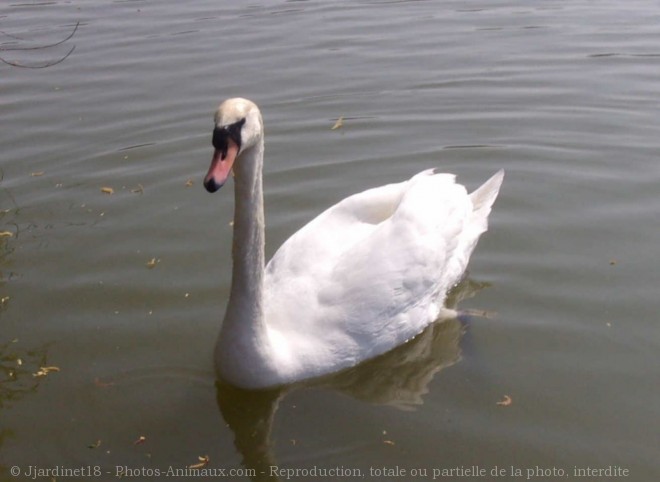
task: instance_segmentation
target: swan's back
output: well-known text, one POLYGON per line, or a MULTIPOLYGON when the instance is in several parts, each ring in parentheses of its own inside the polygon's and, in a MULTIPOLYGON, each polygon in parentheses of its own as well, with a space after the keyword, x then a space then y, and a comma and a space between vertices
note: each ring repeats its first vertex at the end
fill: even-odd
POLYGON ((504 174, 501 170, 471 194, 450 175, 427 170, 404 182, 371 189, 347 198, 322 213, 284 243, 267 266, 264 283, 264 307, 269 341, 268 368, 279 383, 313 377, 345 368, 383 353, 415 336, 438 317, 447 291, 461 279, 479 237, 487 228, 487 219, 500 188, 504 174))

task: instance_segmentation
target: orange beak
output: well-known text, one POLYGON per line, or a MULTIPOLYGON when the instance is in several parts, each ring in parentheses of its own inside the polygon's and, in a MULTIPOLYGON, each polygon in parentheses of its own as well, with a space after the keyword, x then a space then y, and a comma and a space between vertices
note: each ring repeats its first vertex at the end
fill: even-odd
POLYGON ((223 186, 227 179, 238 154, 239 149, 236 143, 229 138, 226 151, 215 150, 209 170, 204 180, 204 185, 207 191, 211 193, 215 192, 223 186))

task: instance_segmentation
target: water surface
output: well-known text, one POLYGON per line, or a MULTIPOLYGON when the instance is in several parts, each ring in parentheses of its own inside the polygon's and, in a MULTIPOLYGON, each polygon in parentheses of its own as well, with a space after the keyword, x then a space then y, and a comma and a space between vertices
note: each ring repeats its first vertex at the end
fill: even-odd
MULTIPOLYGON (((658 228, 660 55, 660 12, 654 2, 519 1, 251 2, 72 1, 6 3, 0 9, 0 55, 6 60, 36 67, 73 51, 64 62, 40 70, 0 65, 2 101, 0 212, 0 239, 0 479, 23 480, 28 467, 101 467, 100 480, 116 480, 116 466, 150 471, 189 467, 208 454, 208 468, 255 471, 254 480, 276 480, 270 469, 346 468, 326 480, 431 480, 434 471, 477 467, 505 471, 504 481, 546 474, 545 480, 657 480, 659 433, 658 228), (262 106, 267 132, 265 187, 268 255, 315 214, 353 192, 406 178, 428 167, 442 167, 472 189, 501 167, 508 173, 490 225, 472 259, 469 280, 453 295, 460 307, 495 311, 492 317, 434 326, 414 342, 375 362, 317 384, 255 395, 216 385, 210 357, 229 289, 232 189, 209 196, 200 184, 210 159, 211 115, 220 99, 247 96, 262 106), (580 469, 627 468, 627 478, 577 477, 580 469), (47 49, 11 50, 50 44, 66 37, 80 23, 72 40, 47 49), (398 467, 416 471, 417 477, 376 470, 398 467), (60 368, 35 378, 41 366, 60 368), (24 475, 12 478, 10 468, 19 467, 24 475), (344 127, 330 130, 340 116, 344 127)), ((457 471, 443 480, 486 480, 457 471)))

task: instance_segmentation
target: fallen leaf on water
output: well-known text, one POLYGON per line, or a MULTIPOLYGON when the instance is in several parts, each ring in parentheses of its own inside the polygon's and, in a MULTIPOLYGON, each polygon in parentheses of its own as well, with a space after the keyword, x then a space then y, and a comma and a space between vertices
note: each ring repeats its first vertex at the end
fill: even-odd
POLYGON ((504 395, 504 396, 503 400, 497 402, 497 405, 504 406, 508 406, 512 404, 512 398, 508 395, 504 395))
POLYGON ((204 455, 206 456, 199 456, 198 459, 201 462, 188 466, 189 469, 197 469, 205 467, 209 463, 210 459, 208 455, 204 455))
POLYGON ((151 269, 155 267, 160 261, 160 259, 154 258, 153 258, 147 262, 146 265, 149 269, 151 269))
POLYGON ((133 445, 138 445, 142 444, 146 441, 146 437, 141 435, 141 436, 137 437, 139 438, 133 442, 133 445))
POLYGON ((342 127, 343 127, 343 116, 340 116, 332 127, 331 130, 336 130, 342 127))
POLYGON ((131 191, 133 193, 143 194, 144 193, 144 189, 142 185, 140 184, 137 185, 139 186, 131 191))
POLYGON ((59 372, 61 368, 54 366, 43 366, 45 367, 40 367, 40 368, 37 372, 33 374, 33 377, 41 377, 46 376, 51 372, 59 372))
POLYGON ((395 444, 395 442, 390 440, 384 440, 383 443, 385 444, 394 446, 395 444))
POLYGON ((97 387, 104 388, 115 385, 114 384, 114 382, 104 382, 98 377, 97 377, 94 379, 94 383, 97 387))
POLYGON ((32 172, 30 175, 33 177, 37 177, 42 176, 46 173, 43 171, 38 171, 36 172, 32 172))
POLYGON ((13 237, 14 235, 12 232, 8 231, 0 231, 0 238, 13 237))
POLYGON ((114 194, 114 189, 110 187, 102 187, 101 190, 102 193, 107 194, 114 194))
POLYGON ((618 261, 615 259, 611 259, 609 263, 612 266, 616 265, 618 261))
POLYGON ((186 187, 192 187, 194 183, 192 179, 188 179, 185 184, 186 187))
POLYGON ((94 449, 98 448, 101 444, 101 440, 100 439, 95 442, 95 443, 88 445, 89 450, 90 449, 94 449))

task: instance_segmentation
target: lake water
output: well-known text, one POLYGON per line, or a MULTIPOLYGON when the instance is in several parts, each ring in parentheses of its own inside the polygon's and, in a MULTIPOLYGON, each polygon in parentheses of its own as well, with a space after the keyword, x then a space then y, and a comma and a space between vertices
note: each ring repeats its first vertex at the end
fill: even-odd
MULTIPOLYGON (((169 469, 184 471, 166 480, 354 480, 383 481, 446 480, 660 480, 659 250, 660 242, 660 7, 652 1, 350 1, 182 2, 176 1, 7 1, 0 6, 0 57, 33 68, 69 55, 63 62, 41 70, 0 65, 0 233, 0 481, 29 480, 33 470, 84 468, 81 480, 162 479, 169 469), (428 167, 442 167, 472 189, 501 167, 508 173, 490 223, 472 259, 469 278, 452 296, 461 308, 489 310, 494 315, 433 326, 411 344, 340 376, 275 392, 249 393, 216 384, 211 355, 229 290, 232 207, 231 185, 211 197, 200 183, 210 161, 212 114, 219 101, 230 96, 250 97, 260 105, 266 122, 265 198, 269 257, 286 238, 324 208, 356 191, 406 178, 428 167), (194 479, 184 469, 210 457, 204 468, 226 471, 194 479), (73 37, 58 46, 29 50, 65 39, 80 24, 73 37), (330 129, 341 116, 343 128, 330 129)), ((69 480, 61 472, 39 473, 41 480, 69 480)))

